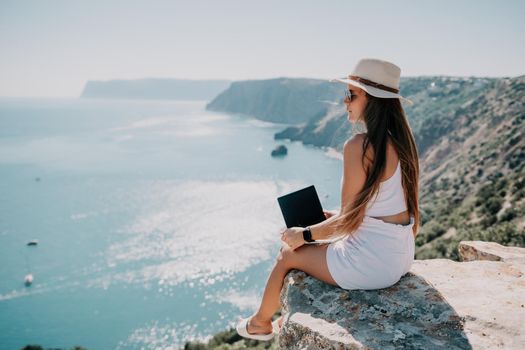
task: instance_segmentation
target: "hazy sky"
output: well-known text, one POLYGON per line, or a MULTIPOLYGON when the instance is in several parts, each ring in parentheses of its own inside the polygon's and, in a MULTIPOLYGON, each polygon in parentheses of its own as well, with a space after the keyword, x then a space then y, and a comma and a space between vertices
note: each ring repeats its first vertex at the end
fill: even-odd
POLYGON ((129 79, 151 77, 202 79, 214 78, 235 80, 292 77, 330 78, 349 74, 356 61, 364 56, 391 60, 402 68, 402 76, 433 75, 478 76, 515 76, 525 74, 525 1, 393 1, 327 1, 248 0, 230 1, 111 1, 48 1, 0 0, 0 96, 79 96, 87 80, 129 79))

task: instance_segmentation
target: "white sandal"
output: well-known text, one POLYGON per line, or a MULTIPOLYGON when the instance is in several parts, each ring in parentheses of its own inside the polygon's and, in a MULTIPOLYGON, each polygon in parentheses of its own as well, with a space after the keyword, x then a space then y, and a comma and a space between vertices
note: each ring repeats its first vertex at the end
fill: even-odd
POLYGON ((268 334, 254 334, 248 333, 247 329, 247 325, 249 320, 251 316, 250 317, 241 319, 236 326, 236 330, 239 335, 245 338, 247 338, 262 341, 268 341, 272 339, 279 330, 278 319, 272 322, 272 332, 268 334))
POLYGON ((279 326, 279 318, 278 318, 272 322, 272 325, 273 331, 275 334, 279 334, 282 326, 279 326))

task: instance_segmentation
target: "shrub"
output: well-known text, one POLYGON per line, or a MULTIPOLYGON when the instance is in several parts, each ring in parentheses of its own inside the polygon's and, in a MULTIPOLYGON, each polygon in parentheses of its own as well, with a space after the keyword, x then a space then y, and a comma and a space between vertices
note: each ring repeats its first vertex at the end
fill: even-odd
POLYGON ((428 222, 423 226, 422 226, 420 231, 416 237, 416 242, 417 240, 418 245, 421 245, 431 241, 440 236, 444 234, 446 231, 445 227, 440 223, 434 220, 428 222))
POLYGON ((496 215, 486 215, 480 222, 480 223, 484 229, 489 227, 497 222, 497 218, 496 215))
POLYGON ((502 199, 499 197, 490 197, 485 204, 486 211, 490 214, 494 214, 493 215, 497 214, 500 210, 502 206, 502 199))
POLYGON ((517 216, 517 213, 515 209, 513 208, 507 208, 503 213, 500 218, 499 222, 509 221, 513 219, 517 216))
POLYGON ((505 222, 498 225, 490 228, 485 231, 482 235, 483 240, 496 242, 504 245, 517 246, 521 247, 525 246, 525 230, 518 231, 516 225, 510 222, 505 222))

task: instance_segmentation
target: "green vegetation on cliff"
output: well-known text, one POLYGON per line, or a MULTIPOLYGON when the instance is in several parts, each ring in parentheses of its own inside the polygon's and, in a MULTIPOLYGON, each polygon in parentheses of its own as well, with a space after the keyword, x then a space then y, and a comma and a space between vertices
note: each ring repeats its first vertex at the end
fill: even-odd
POLYGON ((235 329, 231 328, 216 334, 206 343, 198 342, 187 342, 182 349, 187 350, 243 350, 247 349, 254 350, 275 350, 279 349, 276 337, 270 341, 260 341, 244 338, 238 335, 235 329))

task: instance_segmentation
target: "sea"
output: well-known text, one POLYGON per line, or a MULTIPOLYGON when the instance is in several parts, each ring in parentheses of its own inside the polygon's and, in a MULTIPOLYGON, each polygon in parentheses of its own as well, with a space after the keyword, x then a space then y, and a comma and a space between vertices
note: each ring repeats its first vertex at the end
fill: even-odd
POLYGON ((324 209, 339 210, 342 163, 336 152, 294 142, 274 139, 274 134, 288 125, 264 122, 248 116, 206 111, 206 101, 181 101, 67 98, 4 98, 0 100, 0 349, 19 349, 28 344, 38 344, 45 348, 128 349, 179 349, 189 340, 207 341, 214 333, 232 328, 240 317, 247 317, 257 310, 265 284, 281 245, 280 232, 285 226, 276 197, 314 184, 324 209), (271 151, 282 143, 289 149, 285 157, 271 157, 271 151), (33 275, 33 283, 27 286, 23 280, 28 273, 33 275), (35 239, 38 245, 26 245, 35 239))

